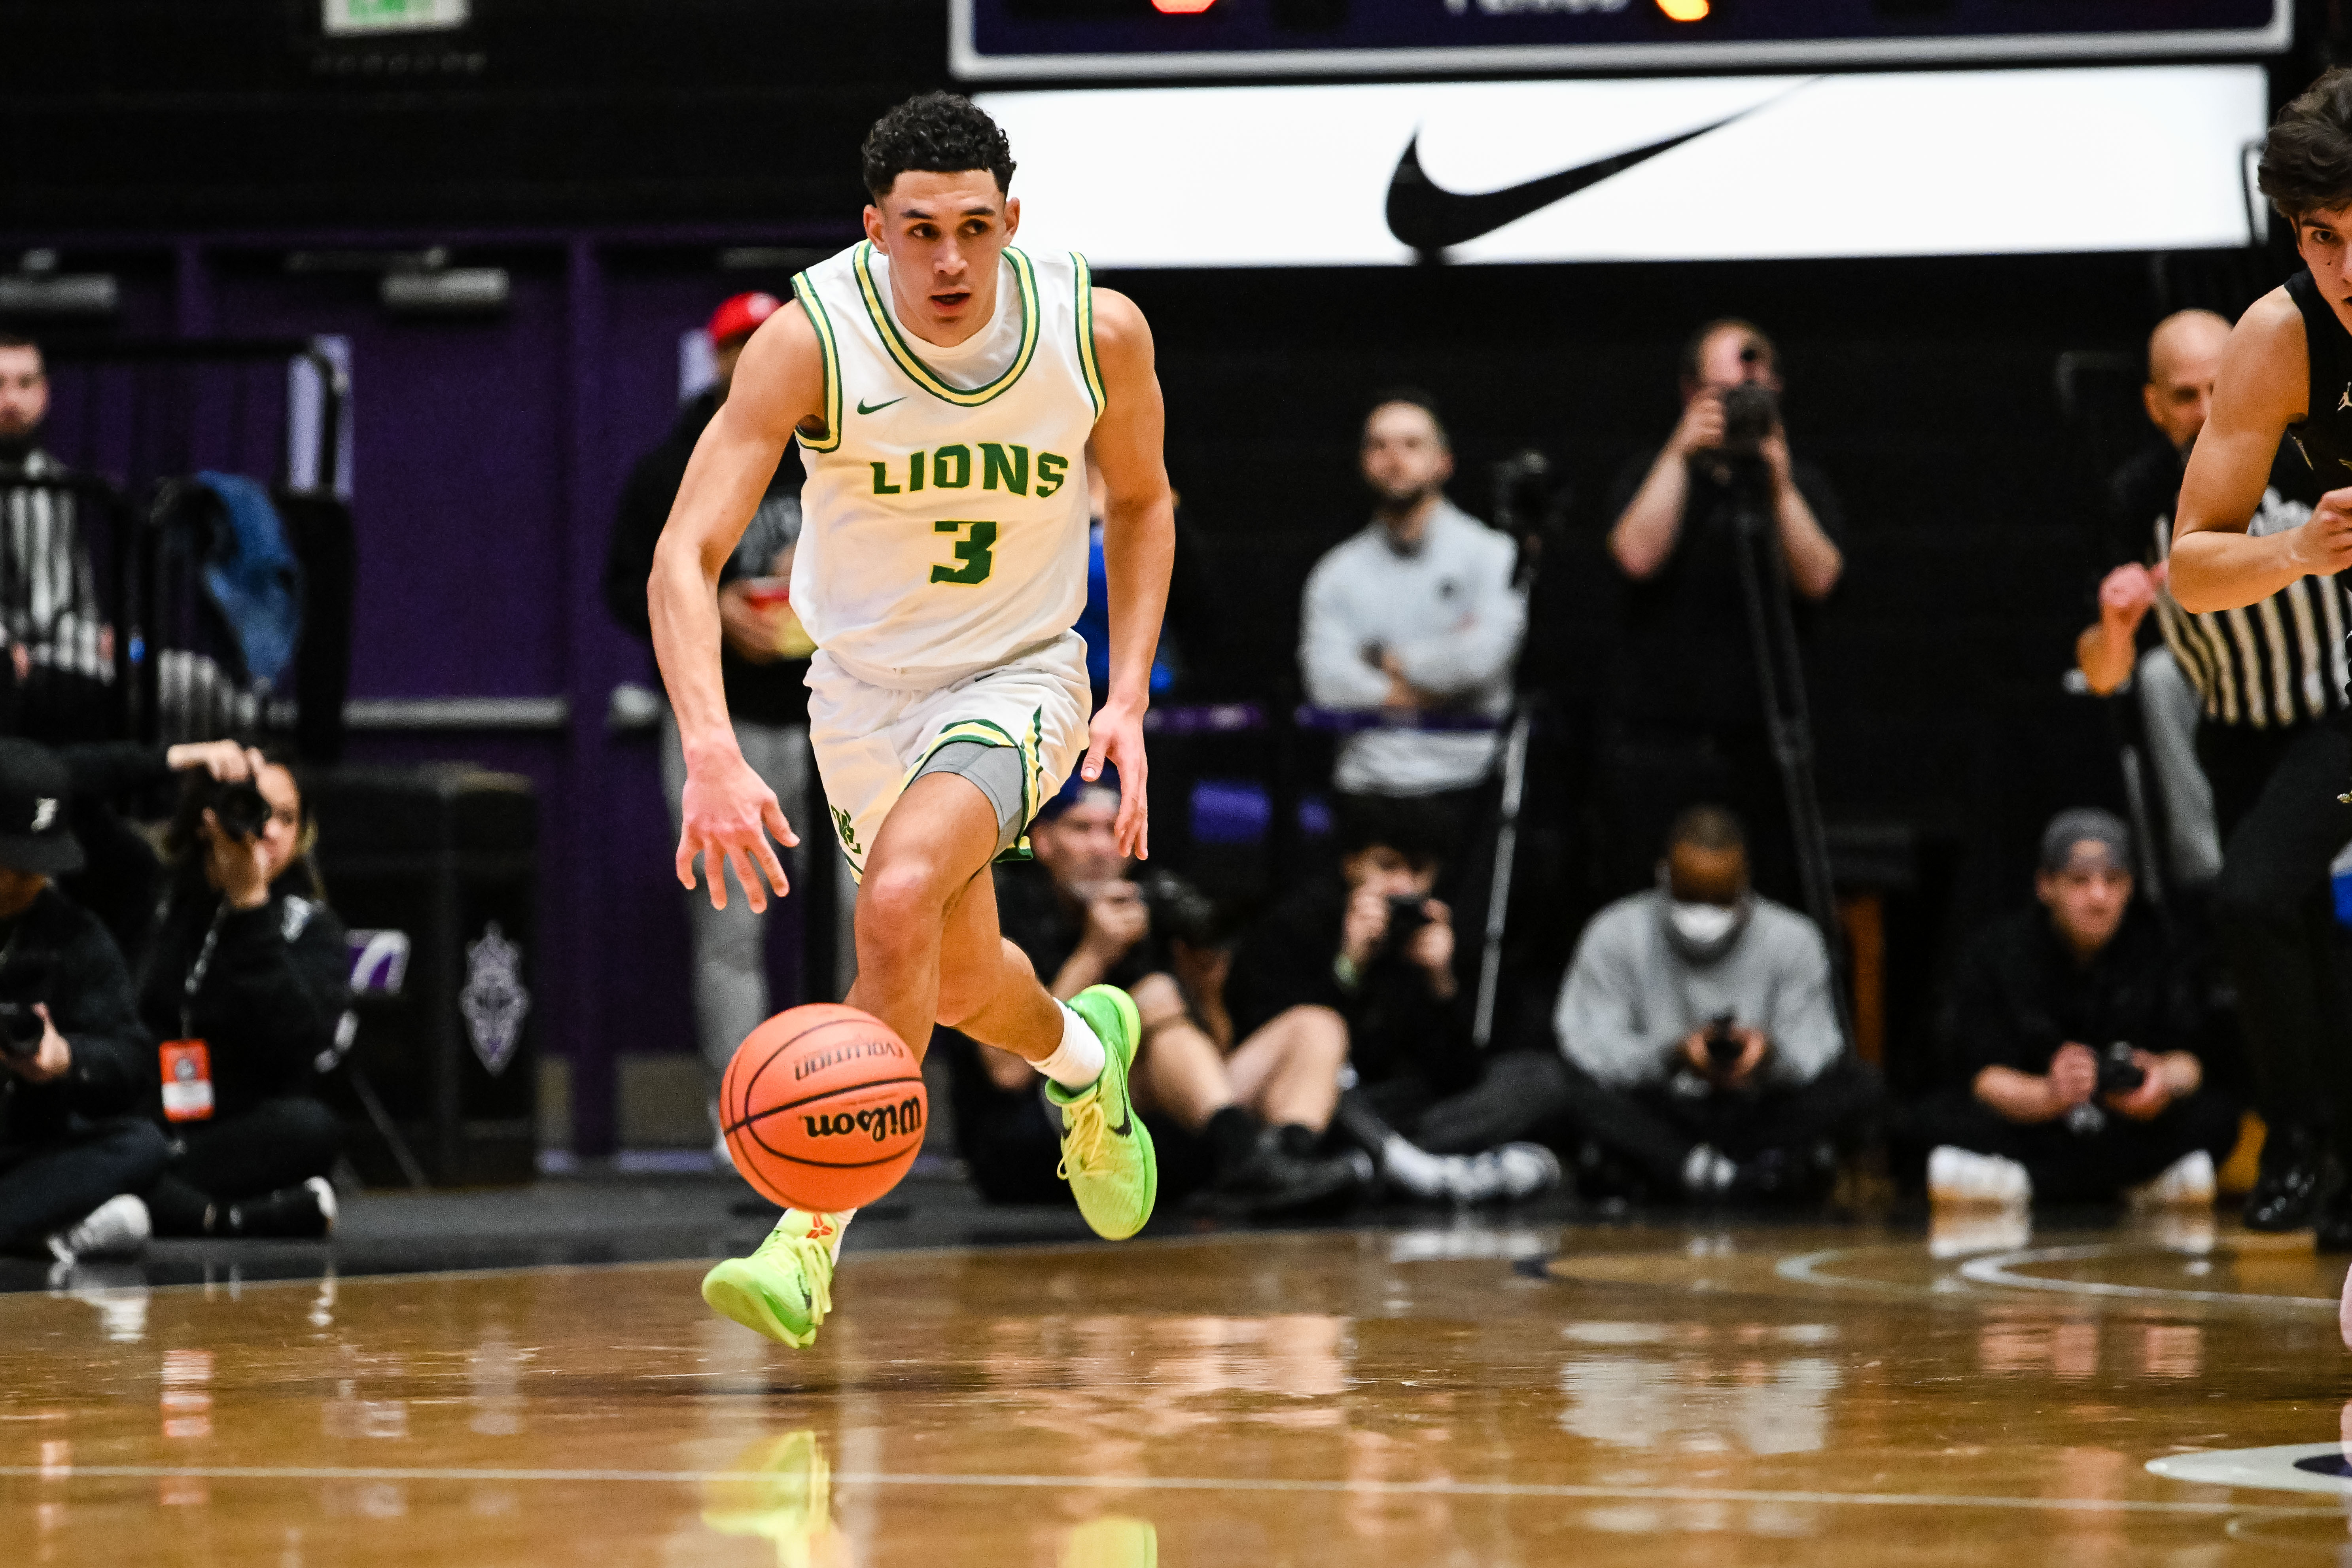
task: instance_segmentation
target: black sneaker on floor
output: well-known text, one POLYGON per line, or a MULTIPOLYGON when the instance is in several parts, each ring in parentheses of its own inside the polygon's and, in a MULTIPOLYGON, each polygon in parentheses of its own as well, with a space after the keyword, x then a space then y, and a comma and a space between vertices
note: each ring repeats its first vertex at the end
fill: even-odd
POLYGON ((314 1177, 298 1186, 282 1189, 228 1208, 222 1232, 232 1237, 316 1239, 328 1236, 334 1226, 337 1205, 332 1188, 324 1179, 314 1177))
POLYGON ((1285 1141, 1283 1129, 1268 1128, 1258 1138, 1248 1159, 1223 1174, 1201 1194, 1202 1206, 1220 1214, 1251 1216, 1333 1213, 1349 1207, 1366 1194, 1370 1160, 1354 1150, 1335 1156, 1298 1152, 1285 1141))
POLYGON ((2274 1233, 2295 1230, 2313 1224, 2321 1194, 2322 1153, 2317 1138, 2307 1128, 2273 1128, 2262 1150, 2257 1180, 2245 1202, 2243 1219, 2248 1230, 2274 1233))

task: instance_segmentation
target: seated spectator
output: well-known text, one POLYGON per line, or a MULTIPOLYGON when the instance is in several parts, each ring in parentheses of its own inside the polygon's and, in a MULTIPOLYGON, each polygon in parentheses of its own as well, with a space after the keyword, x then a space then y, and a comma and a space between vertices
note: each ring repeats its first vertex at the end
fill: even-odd
POLYGON ((72 794, 67 819, 85 854, 82 868, 59 881, 69 898, 100 920, 135 973, 153 924, 163 869, 152 840, 116 809, 127 797, 135 798, 179 775, 199 772, 223 784, 247 781, 263 763, 261 753, 234 741, 222 740, 161 746, 133 742, 98 742, 63 746, 57 751, 68 771, 72 794))
POLYGON ((193 780, 165 841, 173 860, 173 879, 141 974, 139 1010, 173 1064, 162 1107, 170 1141, 169 1161, 147 1194, 157 1231, 165 1235, 318 1237, 332 1228, 337 1203, 327 1177, 341 1145, 338 1121, 314 1093, 320 1062, 333 1060, 348 1001, 348 947, 342 924, 328 907, 309 852, 314 831, 295 779, 287 767, 268 763, 250 781, 267 814, 256 824, 251 795, 205 779, 193 780))
POLYGON ((1980 933, 1960 962, 1948 1012, 1956 1080, 1919 1114, 1921 1142, 1931 1143, 1930 1194, 1941 1202, 2108 1201, 2126 1193, 2162 1203, 2211 1204, 2217 1167, 2238 1138, 2240 1108, 2206 1086, 2202 1058, 2214 1032, 2194 964, 2185 963, 2148 910, 2135 904, 2130 838, 2123 822, 2103 810, 2072 810, 2055 816, 2042 837, 2037 906, 2021 910, 1980 933))
POLYGON ((1466 998, 1456 981, 1451 910, 1431 894, 1444 868, 1443 826, 1409 803, 1360 797, 1344 802, 1339 817, 1340 861, 1276 906, 1241 940, 1225 996, 1234 1031, 1244 1036, 1276 1027, 1314 1035, 1347 1059, 1355 1084, 1350 1130, 1360 1142, 1370 1142, 1356 1123, 1365 1110, 1391 1125, 1410 1121, 1431 1102, 1467 1086, 1478 1075, 1476 1054, 1470 1044, 1466 998))
POLYGON ((1671 826, 1656 888, 1603 908, 1580 938, 1552 1019, 1559 1051, 1509 1051, 1495 1057, 1476 1088, 1429 1109, 1411 1129, 1419 1145, 1435 1151, 1534 1135, 1574 1153, 1586 1185, 1650 1200, 1777 1202, 1815 1199, 1828 1191, 1841 1151, 1860 1142, 1879 1099, 1875 1078, 1844 1051, 1826 947, 1810 920, 1751 891, 1744 838, 1736 817, 1717 805, 1689 807, 1671 826))
MULTIPOLYGON (((1303 604, 1300 658, 1305 689, 1311 702, 1334 709, 1499 717, 1509 704, 1511 672, 1527 623, 1524 595, 1515 584, 1516 544, 1452 505, 1443 491, 1454 466, 1447 436, 1427 395, 1400 390, 1381 399, 1366 419, 1360 454, 1363 477, 1374 498, 1374 521, 1324 556, 1308 578, 1303 604)), ((1365 730, 1340 746, 1332 784, 1344 795, 1414 798, 1448 818, 1449 841, 1470 826, 1472 797, 1493 764, 1496 737, 1487 729, 1438 731, 1399 728, 1365 730)))
MULTIPOLYGON (((1198 1191, 1209 1205, 1236 1213, 1269 1215, 1343 1204, 1356 1196, 1363 1177, 1355 1162, 1316 1152, 1338 1097, 1345 1036, 1307 1018, 1280 1019, 1237 1036, 1224 1005, 1213 912, 1202 897, 1170 876, 1156 878, 1150 893, 1129 879, 1114 834, 1119 795, 1109 786, 1076 784, 1049 803, 1030 832, 1035 864, 999 866, 994 878, 1001 929, 1026 954, 1053 994, 1065 1000, 1093 984, 1118 984, 1134 995, 1144 1028, 1133 1077, 1135 1098, 1160 1152, 1161 1191, 1173 1199, 1198 1191)), ((1057 1195, 1058 1130, 1037 1092, 1042 1080, 1023 1058, 949 1034, 958 1139, 977 1186, 993 1201, 1049 1201, 1057 1195)))
POLYGON ((76 869, 82 857, 62 811, 69 783, 65 767, 52 753, 30 742, 0 739, 0 1001, 31 1010, 38 1024, 0 1039, 0 1249, 52 1255, 60 1261, 132 1255, 151 1233, 148 1211, 138 1197, 164 1163, 164 1140, 138 1110, 155 1085, 153 1046, 139 1023, 131 980, 119 953, 97 921, 50 885, 50 878, 76 869))
POLYGON ((106 732, 109 709, 102 691, 113 676, 113 634, 98 603, 93 570, 72 493, 58 486, 68 471, 39 444, 49 405, 49 388, 42 350, 26 338, 0 328, 0 647, 5 649, 5 677, 0 677, 0 729, 49 742, 95 738, 106 732))
POLYGON ((1609 552, 1624 578, 1622 613, 1601 706, 1604 737, 1599 766, 1610 827, 1603 856, 1612 891, 1631 891, 1649 881, 1652 850, 1675 816, 1696 802, 1725 802, 1743 816, 1756 885, 1775 897, 1794 898, 1799 881, 1783 777, 1771 746, 1740 562, 1742 513, 1761 510, 1780 561, 1761 558, 1764 593, 1786 592, 1801 652, 1810 653, 1815 614, 1843 576, 1840 504, 1824 474, 1792 453, 1776 408, 1781 371, 1773 342, 1751 323, 1727 318, 1705 324, 1685 346, 1680 366, 1681 417, 1661 449, 1631 461, 1619 474, 1607 504, 1609 552), (1757 399, 1759 390, 1774 395, 1774 422, 1746 460, 1733 456, 1727 411, 1733 395, 1757 399))
POLYGON ((1658 887, 1606 907, 1584 931, 1563 987, 1554 1022, 1564 1057, 1582 1080, 1574 1087, 1570 1118, 1606 1162, 1621 1162, 1652 1195, 1764 1200, 1815 1199, 1828 1191, 1840 1149, 1855 1142, 1879 1097, 1875 1079, 1844 1050, 1827 948, 1811 920, 1751 890, 1744 832, 1737 818, 1718 805, 1690 807, 1671 826, 1658 887))

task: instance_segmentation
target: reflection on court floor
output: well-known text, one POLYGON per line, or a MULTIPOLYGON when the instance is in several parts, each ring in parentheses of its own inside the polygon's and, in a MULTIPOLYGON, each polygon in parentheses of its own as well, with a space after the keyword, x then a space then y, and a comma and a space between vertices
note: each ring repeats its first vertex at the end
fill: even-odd
POLYGON ((2290 1241, 2214 1231, 1942 1237, 1867 1229, 1459 1226, 1426 1230, 1206 1237, 1129 1245, 870 1255, 845 1262, 836 1314, 815 1351, 788 1352, 704 1313, 688 1264, 155 1289, 97 1278, 0 1300, 0 1537, 24 1563, 549 1563, 1137 1568, 1157 1563, 2272 1563, 2282 1547, 2345 1548, 2344 1362, 2333 1318, 2341 1269, 2290 1241))

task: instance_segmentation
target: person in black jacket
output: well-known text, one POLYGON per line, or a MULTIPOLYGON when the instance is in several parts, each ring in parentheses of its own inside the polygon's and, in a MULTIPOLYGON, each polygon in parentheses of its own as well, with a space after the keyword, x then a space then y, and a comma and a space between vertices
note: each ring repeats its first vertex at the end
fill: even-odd
MULTIPOLYGON (((783 594, 800 529, 799 491, 804 475, 795 448, 788 447, 752 521, 720 576, 717 600, 722 626, 721 664, 727 706, 746 760, 798 821, 808 799, 814 759, 807 740, 807 694, 803 682, 813 647, 783 594)), ((734 364, 751 334, 780 305, 771 294, 738 294, 719 306, 709 326, 719 379, 684 405, 667 436, 636 462, 626 482, 610 538, 603 586, 607 608, 623 628, 650 642, 647 587, 655 550, 697 442, 727 395, 734 364)), ((716 1140, 716 1086, 739 1043, 772 1013, 764 959, 762 915, 740 888, 721 910, 698 893, 687 898, 693 956, 696 1034, 709 1075, 716 1140)), ((686 780, 685 762, 677 724, 665 710, 662 724, 664 779, 675 830, 686 780)), ((805 862, 805 848, 792 852, 794 881, 805 862)))
POLYGON ((1236 1037, 1247 1037, 1285 1014, 1307 1010, 1303 1024, 1344 1035, 1347 1060, 1384 1111, 1394 1113, 1464 1086, 1475 1077, 1463 997, 1454 975, 1454 937, 1449 908, 1430 895, 1442 867, 1430 816, 1409 804, 1359 796, 1346 802, 1340 819, 1340 864, 1276 906, 1242 941, 1234 956, 1225 998, 1236 1037))
POLYGON ((51 1254, 60 1260, 134 1253, 149 1236, 149 1214, 136 1195, 163 1163, 165 1141, 137 1110, 153 1090, 156 1057, 137 1016, 131 980, 120 954, 99 922, 48 881, 79 866, 82 853, 65 820, 69 775, 53 753, 27 741, 0 739, 0 1004, 14 1004, 1 1025, 39 1021, 0 1040, 0 1250, 51 1254))
POLYGON ((1963 952, 1948 1012, 1949 1073, 1946 1087, 1918 1112, 1916 1142, 1935 1146, 1929 1167, 1931 1195, 1940 1202, 2105 1201, 2139 1187, 2138 1197, 2161 1204, 2211 1205, 2217 1172, 2239 1137, 2240 1110, 2232 1096, 2208 1081, 2207 1064, 2221 1037, 2199 965, 2186 961, 2147 907, 2134 903, 2129 837, 2121 820, 2095 808, 2063 811, 2044 831, 2036 902, 1992 924, 1963 952))
POLYGON ((308 851, 311 832, 297 782, 287 767, 265 764, 253 780, 269 813, 260 830, 244 835, 216 784, 194 780, 165 842, 175 861, 174 878, 140 975, 140 1014, 186 1082, 165 1083, 163 1110, 171 1137, 170 1160, 147 1195, 156 1229, 163 1235, 320 1236, 333 1226, 336 1201, 327 1176, 340 1149, 339 1123, 314 1091, 319 1062, 332 1059, 349 1002, 346 929, 327 906, 308 851))
POLYGON ((67 745, 56 749, 69 775, 71 795, 67 819, 84 854, 81 868, 58 879, 62 891, 101 921, 135 973, 151 933, 163 881, 163 868, 152 843, 118 809, 152 795, 181 775, 200 771, 224 784, 249 780, 263 763, 262 753, 232 740, 218 740, 163 745, 131 742, 106 742, 67 745))

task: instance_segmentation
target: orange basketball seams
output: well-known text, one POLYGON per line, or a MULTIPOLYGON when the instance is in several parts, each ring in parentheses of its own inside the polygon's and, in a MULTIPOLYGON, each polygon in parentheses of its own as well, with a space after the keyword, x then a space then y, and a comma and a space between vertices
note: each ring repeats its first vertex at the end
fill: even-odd
POLYGON ((872 1203, 894 1187, 914 1163, 928 1120, 928 1100, 917 1057, 880 1021, 853 1007, 823 1003, 794 1008, 766 1022, 744 1040, 730 1062, 721 1086, 721 1119, 730 1155, 739 1172, 763 1194, 790 1208, 835 1213, 872 1203))

